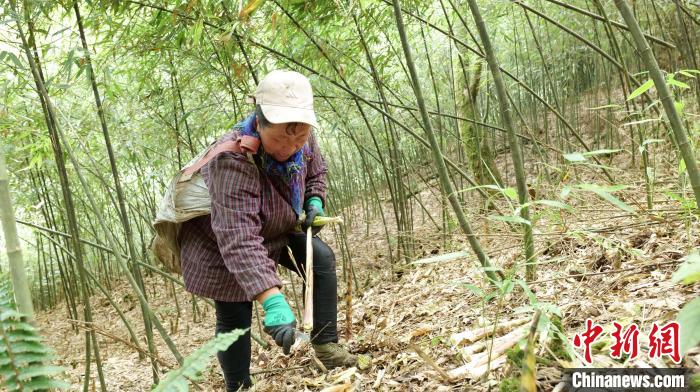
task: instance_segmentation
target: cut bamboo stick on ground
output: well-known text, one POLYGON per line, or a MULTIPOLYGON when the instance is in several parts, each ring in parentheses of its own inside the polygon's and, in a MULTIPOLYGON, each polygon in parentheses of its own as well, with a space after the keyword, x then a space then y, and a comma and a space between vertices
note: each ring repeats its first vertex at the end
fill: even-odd
MULTIPOLYGON (((467 364, 449 371, 448 370, 448 374, 453 381, 457 381, 467 377, 471 379, 477 379, 483 376, 487 371, 489 367, 485 364, 474 368, 471 364, 467 364)), ((499 368, 505 364, 507 359, 505 355, 492 359, 490 365, 490 369, 494 370, 499 368)))
POLYGON ((377 373, 377 377, 376 377, 375 381, 372 386, 372 390, 376 390, 381 384, 386 370, 385 368, 381 368, 377 373))
POLYGON ((408 345, 412 350, 416 352, 421 359, 438 373, 442 380, 448 383, 452 381, 449 375, 426 353, 422 350, 415 344, 408 345))
POLYGON ((479 354, 472 356, 470 361, 466 364, 457 368, 451 370, 447 372, 451 379, 455 381, 466 377, 476 379, 480 377, 488 371, 496 369, 505 364, 506 360, 505 352, 516 344, 527 335, 528 328, 519 328, 499 338, 494 341, 492 350, 486 350, 479 354))
POLYGON ((528 327, 524 327, 515 330, 493 341, 493 348, 490 350, 486 350, 482 353, 474 356, 470 362, 474 367, 486 364, 489 356, 495 358, 503 354, 527 335, 528 327))
POLYGON ((525 324, 530 319, 526 318, 508 321, 497 325, 495 329, 493 325, 467 330, 463 332, 454 334, 450 338, 451 344, 458 345, 471 343, 477 341, 485 337, 489 336, 493 333, 497 334, 515 327, 525 324))
POLYGON ((462 258, 469 257, 470 253, 466 251, 459 251, 457 252, 448 253, 424 258, 411 262, 410 264, 418 265, 423 264, 428 264, 454 261, 462 258))

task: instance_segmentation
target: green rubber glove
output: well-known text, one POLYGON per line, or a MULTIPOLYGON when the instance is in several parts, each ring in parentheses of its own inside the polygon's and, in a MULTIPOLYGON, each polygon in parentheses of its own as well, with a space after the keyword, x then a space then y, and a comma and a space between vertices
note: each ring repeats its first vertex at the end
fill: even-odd
MULTIPOLYGON (((316 216, 324 216, 323 206, 323 202, 318 196, 313 196, 306 200, 304 207, 306 214, 306 218, 302 224, 302 228, 305 233, 307 229, 310 225, 311 226, 316 216)), ((321 230, 322 226, 316 226, 312 228, 312 234, 315 235, 321 230)))
POLYGON ((288 324, 295 321, 295 317, 283 294, 281 293, 275 293, 266 298, 262 305, 265 312, 264 325, 270 327, 284 324, 288 324))
POLYGON ((289 354, 291 346, 293 345, 295 338, 295 333, 296 321, 293 313, 282 293, 276 293, 266 298, 262 305, 265 312, 264 325, 264 331, 273 338, 278 346, 282 347, 285 354, 289 354))

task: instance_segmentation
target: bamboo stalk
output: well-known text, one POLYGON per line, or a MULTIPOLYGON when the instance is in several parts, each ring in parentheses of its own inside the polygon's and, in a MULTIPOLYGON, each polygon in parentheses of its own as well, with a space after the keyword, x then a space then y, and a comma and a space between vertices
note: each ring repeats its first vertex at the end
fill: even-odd
POLYGON ((475 0, 468 0, 469 6, 477 27, 482 43, 487 62, 492 74, 500 106, 500 111, 504 128, 508 131, 508 138, 515 172, 520 210, 520 217, 528 222, 522 224, 524 232, 524 246, 526 265, 526 276, 528 280, 536 280, 534 243, 528 207, 524 206, 529 202, 529 197, 520 142, 515 133, 515 127, 511 115, 511 110, 505 85, 498 61, 494 53, 486 27, 475 0))
MULTIPOLYGON (((54 111, 44 83, 44 79, 36 50, 33 55, 30 47, 35 46, 29 43, 22 27, 21 20, 28 24, 30 39, 35 45, 33 37, 33 24, 30 14, 29 4, 23 0, 23 14, 21 18, 15 0, 10 0, 9 4, 15 20, 18 33, 22 43, 22 48, 27 59, 41 104, 57 166, 62 193, 65 204, 65 210, 68 222, 69 231, 73 238, 72 244, 76 257, 82 299, 84 307, 83 311, 86 322, 92 322, 92 311, 88 295, 88 288, 82 249, 79 239, 79 230, 75 208, 65 166, 61 144, 58 139, 58 128, 54 111)), ((89 387, 91 360, 91 341, 97 343, 95 333, 85 332, 85 365, 83 391, 87 392, 89 387)), ((106 392, 106 387, 98 345, 95 344, 94 349, 96 366, 101 390, 106 392)))
MULTIPOLYGON (((53 127, 56 119, 55 108, 52 103, 33 57, 29 51, 29 47, 18 19, 16 19, 17 27, 34 78, 50 129, 54 148, 60 148, 59 137, 64 145, 94 212, 114 251, 119 248, 111 232, 106 226, 106 222, 102 219, 102 215, 96 205, 94 198, 91 194, 75 158, 60 129, 53 127)), ((184 363, 182 357, 167 333, 149 307, 143 293, 139 288, 125 261, 118 252, 114 252, 125 275, 134 289, 142 305, 148 309, 149 315, 154 322, 162 337, 180 364, 184 363)), ((66 201, 69 205, 68 211, 72 234, 72 238, 76 253, 76 259, 80 262, 82 255, 74 212, 72 208, 72 199, 65 176, 66 171, 62 159, 62 154, 56 154, 60 166, 59 175, 61 173, 62 187, 66 201)), ((86 381, 84 385, 84 391, 88 388, 89 362, 86 358, 86 381)), ((85 297, 86 321, 91 322, 91 314, 87 313, 89 309, 89 302, 85 297)), ((97 365, 103 390, 104 385, 101 366, 97 365)), ((90 354, 89 337, 86 337, 86 355, 90 354)), ((15 0, 10 0, 11 9, 17 14, 15 0)), ((81 278, 83 285, 87 284, 85 280, 81 278)), ((83 271, 82 263, 78 270, 83 271)), ((87 290, 83 290, 84 296, 87 290)))
POLYGON ((644 63, 650 74, 669 121, 679 149, 686 166, 695 198, 696 204, 696 208, 700 208, 700 175, 693 150, 675 106, 674 98, 666 83, 660 68, 642 32, 640 27, 629 6, 625 0, 615 0, 615 3, 623 18, 629 27, 638 51, 644 63))
MULTIPOLYGON (((503 68, 499 68, 503 73, 514 81, 540 102, 560 120, 567 129, 576 139, 586 151, 593 151, 583 139, 579 132, 566 120, 563 115, 539 94, 536 93, 532 88, 510 72, 503 68)), ((409 11, 401 11, 427 25, 451 39, 456 43, 462 46, 482 58, 487 57, 482 52, 468 45, 463 41, 432 23, 417 15, 409 11)), ((610 183, 615 183, 615 180, 606 168, 602 167, 603 174, 606 176, 610 183)), ((262 48, 280 55, 282 54, 257 42, 251 40, 251 43, 262 48)), ((599 165, 603 166, 595 155, 591 158, 599 165)), ((391 4, 390 0, 382 0, 384 3, 391 4)), ((347 92, 353 94, 352 90, 347 92)), ((450 164, 447 158, 445 161, 450 164)), ((301 65, 302 66, 308 69, 308 67, 301 65)), ((487 102, 487 110, 488 108, 488 100, 487 102)), ((331 83, 338 84, 331 81, 331 83)), ((490 111, 484 110, 488 113, 490 111)), ((474 186, 473 181, 470 180, 474 186)))
POLYGON ((394 14, 402 45, 405 59, 410 73, 413 88, 417 103, 419 107, 424 129, 429 141, 434 160, 439 174, 440 180, 443 190, 447 197, 459 222, 461 229, 465 234, 473 250, 480 262, 489 281, 495 284, 499 279, 494 271, 494 267, 491 264, 488 257, 481 247, 481 245, 474 234, 457 198, 451 182, 449 178, 445 161, 434 133, 431 124, 422 92, 418 76, 411 52, 404 26, 401 8, 398 0, 393 0, 394 14))
MULTIPOLYGON (((125 197, 120 181, 117 165, 113 150, 104 110, 93 68, 90 52, 84 30, 82 19, 79 8, 78 1, 73 2, 73 8, 78 26, 81 43, 87 60, 88 74, 101 127, 108 155, 119 207, 119 215, 124 231, 131 261, 134 276, 142 291, 144 288, 144 284, 140 269, 134 262, 136 259, 136 250, 134 244, 131 226, 129 220, 126 208, 125 197)), ((158 363, 153 360, 156 350, 153 335, 153 326, 145 308, 141 306, 142 315, 149 353, 151 354, 152 375, 154 384, 158 384, 159 378, 158 363)), ((111 193, 107 193, 111 198, 111 193)))
MULTIPOLYGON (((589 17, 596 20, 603 21, 607 21, 606 17, 599 15, 575 6, 566 2, 562 1, 554 0, 544 0, 546 1, 560 6, 589 17)), ((648 39, 662 46, 666 47, 670 49, 676 49, 675 45, 657 37, 648 34, 644 34, 648 39)), ((623 30, 629 31, 629 27, 621 23, 613 21, 610 21, 612 25, 623 30)))
POLYGON ((6 247, 15 298, 19 311, 25 315, 31 323, 34 323, 34 310, 29 286, 24 265, 23 257, 14 219, 14 211, 9 191, 9 177, 5 160, 5 149, 3 144, 0 144, 0 220, 2 224, 6 247))
MULTIPOLYGON (((180 365, 184 364, 184 360, 174 344, 174 343, 148 304, 144 294, 140 289, 133 275, 130 271, 126 260, 117 252, 114 253, 126 277, 137 295, 141 304, 146 310, 165 342, 168 346, 180 365)), ((117 242, 112 233, 108 229, 102 215, 98 209, 94 199, 90 193, 87 184, 73 153, 62 131, 58 130, 58 133, 65 147, 69 158, 75 169, 81 184, 87 195, 94 213, 97 215, 97 219, 106 235, 109 243, 114 249, 118 248, 117 242)))

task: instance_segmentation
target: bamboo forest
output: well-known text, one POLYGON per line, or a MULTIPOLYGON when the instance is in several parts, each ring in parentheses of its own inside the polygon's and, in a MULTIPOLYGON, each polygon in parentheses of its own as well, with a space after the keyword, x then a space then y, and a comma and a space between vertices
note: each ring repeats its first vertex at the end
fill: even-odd
POLYGON ((10 391, 593 391, 700 391, 700 107, 700 1, 687 0, 1 0, 0 15, 0 389, 10 391))

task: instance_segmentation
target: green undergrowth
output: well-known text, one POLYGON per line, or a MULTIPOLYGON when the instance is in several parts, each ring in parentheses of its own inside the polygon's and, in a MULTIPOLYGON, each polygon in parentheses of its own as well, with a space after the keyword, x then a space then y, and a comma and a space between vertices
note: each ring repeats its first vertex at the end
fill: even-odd
MULTIPOLYGON (((562 338, 563 334, 563 328, 560 317, 554 315, 549 318, 549 337, 546 349, 543 356, 536 356, 536 364, 546 366, 557 366, 558 360, 564 360, 568 361, 571 359, 562 338)), ((499 387, 499 392, 514 392, 519 391, 521 371, 525 354, 525 345, 527 340, 524 339, 506 352, 507 360, 507 366, 506 377, 501 380, 499 387)))

